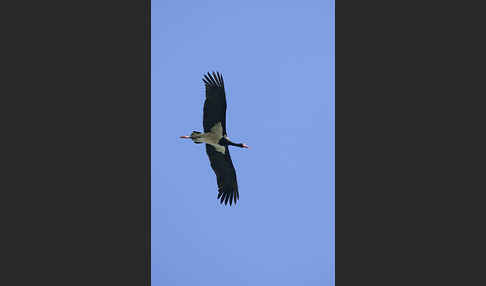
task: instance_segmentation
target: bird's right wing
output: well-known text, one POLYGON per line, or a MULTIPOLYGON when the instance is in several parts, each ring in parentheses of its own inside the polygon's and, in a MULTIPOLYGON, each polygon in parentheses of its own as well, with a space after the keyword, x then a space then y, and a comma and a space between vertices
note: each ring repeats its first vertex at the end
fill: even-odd
POLYGON ((226 99, 224 87, 224 82, 221 74, 212 72, 212 76, 209 72, 204 76, 203 80, 205 84, 206 94, 206 98, 204 103, 203 116, 203 124, 204 132, 210 132, 211 128, 220 121, 222 126, 223 135, 226 135, 226 99))
POLYGON ((229 200, 230 206, 233 201, 236 205, 236 201, 239 199, 238 184, 237 186, 236 172, 231 159, 228 146, 226 146, 225 154, 217 151, 212 145, 206 144, 206 152, 209 158, 211 166, 216 175, 218 187, 218 199, 220 199, 220 204, 224 202, 225 206, 229 200))

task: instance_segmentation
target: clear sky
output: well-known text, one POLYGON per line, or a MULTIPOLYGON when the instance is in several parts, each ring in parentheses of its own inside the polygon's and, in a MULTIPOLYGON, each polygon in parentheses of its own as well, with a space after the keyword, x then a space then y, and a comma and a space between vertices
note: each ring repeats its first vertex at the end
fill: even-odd
POLYGON ((334 285, 334 144, 333 53, 334 5, 332 0, 296 1, 152 0, 152 131, 152 285, 156 286, 291 285, 334 285), (225 82, 227 101, 227 132, 232 141, 247 143, 251 149, 231 148, 230 152, 237 171, 240 199, 236 206, 220 205, 217 199, 217 183, 203 146, 178 137, 202 130, 202 109, 205 95, 202 74, 213 70, 222 72, 225 82))

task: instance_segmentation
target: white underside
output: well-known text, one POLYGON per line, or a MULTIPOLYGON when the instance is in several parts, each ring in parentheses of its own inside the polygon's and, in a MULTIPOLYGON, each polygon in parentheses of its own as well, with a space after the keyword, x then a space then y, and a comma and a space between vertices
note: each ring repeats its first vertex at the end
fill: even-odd
POLYGON ((210 132, 204 133, 201 137, 196 140, 199 142, 204 142, 204 143, 212 145, 216 150, 217 151, 223 154, 225 154, 225 150, 226 150, 225 146, 222 146, 218 144, 219 140, 223 137, 223 131, 222 127, 221 122, 218 122, 211 128, 210 132))

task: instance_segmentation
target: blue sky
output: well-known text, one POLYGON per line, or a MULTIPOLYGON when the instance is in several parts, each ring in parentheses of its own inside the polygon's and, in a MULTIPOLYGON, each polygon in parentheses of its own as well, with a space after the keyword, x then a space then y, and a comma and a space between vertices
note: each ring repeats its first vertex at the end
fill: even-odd
POLYGON ((334 285, 334 253, 333 134, 334 130, 333 67, 333 4, 331 0, 307 1, 212 1, 152 0, 152 202, 152 286, 241 285, 334 285), (202 112, 204 97, 203 72, 221 71, 225 80, 227 99, 227 132, 233 141, 247 143, 251 149, 232 148, 230 152, 237 171, 240 199, 235 206, 223 206, 218 203, 216 180, 203 146, 178 138, 195 130, 202 131, 202 112))

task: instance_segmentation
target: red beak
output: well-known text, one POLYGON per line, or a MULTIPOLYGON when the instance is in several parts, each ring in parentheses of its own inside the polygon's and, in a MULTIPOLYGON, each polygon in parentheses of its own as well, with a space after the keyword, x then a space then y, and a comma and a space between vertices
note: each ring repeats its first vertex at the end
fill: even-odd
POLYGON ((190 139, 190 136, 180 136, 180 138, 189 139, 190 139))

